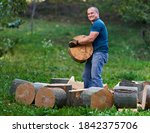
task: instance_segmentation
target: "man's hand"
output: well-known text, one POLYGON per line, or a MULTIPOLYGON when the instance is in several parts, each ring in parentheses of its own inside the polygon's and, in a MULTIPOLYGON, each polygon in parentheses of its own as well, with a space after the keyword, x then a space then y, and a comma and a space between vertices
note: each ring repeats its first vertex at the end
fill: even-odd
POLYGON ((79 45, 78 42, 79 41, 74 39, 69 42, 69 46, 70 48, 75 47, 78 45, 79 45))

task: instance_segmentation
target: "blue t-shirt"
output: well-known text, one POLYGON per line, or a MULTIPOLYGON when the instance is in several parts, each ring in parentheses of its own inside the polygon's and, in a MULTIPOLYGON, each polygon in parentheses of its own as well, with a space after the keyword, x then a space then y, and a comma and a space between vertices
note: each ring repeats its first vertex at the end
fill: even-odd
POLYGON ((99 32, 99 34, 95 40, 94 39, 93 45, 94 51, 98 51, 106 53, 108 53, 108 34, 107 29, 104 23, 101 19, 98 19, 94 21, 91 27, 90 32, 94 31, 95 32, 99 32))

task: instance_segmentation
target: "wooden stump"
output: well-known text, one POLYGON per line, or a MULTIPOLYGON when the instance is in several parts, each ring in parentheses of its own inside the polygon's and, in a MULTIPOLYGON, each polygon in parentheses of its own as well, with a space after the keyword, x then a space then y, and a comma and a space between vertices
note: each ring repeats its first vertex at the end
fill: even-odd
POLYGON ((91 108, 103 110, 107 108, 111 108, 112 107, 114 102, 113 99, 113 94, 107 89, 103 89, 101 90, 100 90, 92 95, 91 98, 91 108))
POLYGON ((17 102, 22 103, 28 105, 32 104, 34 100, 35 96, 35 89, 33 84, 29 83, 22 83, 24 84, 20 84, 16 89, 15 98, 17 102))
POLYGON ((114 89, 114 105, 118 108, 136 108, 137 106, 137 97, 138 99, 137 95, 138 89, 137 87, 132 87, 120 86, 116 86, 114 89))
POLYGON ((80 89, 76 90, 69 90, 69 93, 67 99, 67 105, 70 106, 82 106, 83 105, 82 100, 80 97, 81 93, 86 89, 80 89))
POLYGON ((11 95, 15 94, 16 90, 16 89, 20 84, 27 83, 32 83, 30 82, 25 80, 19 79, 14 79, 12 82, 12 83, 10 87, 9 92, 11 95))
POLYGON ((142 105, 142 109, 149 109, 150 107, 150 85, 145 85, 143 93, 142 105))
MULTIPOLYGON (((81 63, 86 61, 92 54, 93 52, 93 48, 92 43, 88 43, 90 44, 81 45, 75 46, 77 47, 69 48, 68 51, 69 53, 72 58, 76 61, 81 63)), ((78 40, 82 40, 85 36, 86 35, 80 35, 75 37, 72 39, 78 40)))
POLYGON ((67 98, 66 93, 63 89, 59 88, 52 88, 48 87, 44 87, 40 89, 39 90, 36 95, 35 100, 35 105, 38 107, 48 107, 53 108, 54 106, 61 107, 67 104, 66 103, 67 98))
POLYGON ((119 86, 123 86, 132 87, 137 87, 138 89, 138 103, 142 103, 142 99, 144 86, 143 85, 143 81, 132 81, 126 80, 122 80, 119 84, 119 86))
POLYGON ((69 78, 51 78, 51 79, 50 83, 53 84, 55 83, 60 84, 58 83, 63 84, 67 84, 67 83, 69 80, 69 78))
POLYGON ((95 109, 96 108, 102 110, 107 108, 111 108, 113 105, 113 96, 112 94, 108 89, 104 88, 94 87, 90 87, 90 88, 85 90, 81 93, 80 98, 82 99, 83 105, 88 106, 95 109))

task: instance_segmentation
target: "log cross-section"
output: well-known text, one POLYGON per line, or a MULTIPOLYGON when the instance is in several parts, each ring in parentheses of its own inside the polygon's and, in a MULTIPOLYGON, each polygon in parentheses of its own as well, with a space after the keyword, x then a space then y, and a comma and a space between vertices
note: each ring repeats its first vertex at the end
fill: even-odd
POLYGON ((95 87, 91 87, 85 90, 81 93, 80 98, 82 99, 83 105, 91 107, 91 108, 103 110, 103 109, 110 108, 113 106, 113 95, 108 89, 104 88, 95 87))
POLYGON ((41 88, 40 88, 37 93, 35 99, 35 105, 38 107, 48 107, 53 108, 54 106, 61 107, 65 105, 66 105, 67 98, 66 93, 63 89, 59 88, 45 87, 41 88))
POLYGON ((16 89, 15 98, 17 102, 28 105, 32 104, 34 100, 35 96, 35 89, 33 84, 29 83, 22 83, 24 84, 20 84, 16 89))

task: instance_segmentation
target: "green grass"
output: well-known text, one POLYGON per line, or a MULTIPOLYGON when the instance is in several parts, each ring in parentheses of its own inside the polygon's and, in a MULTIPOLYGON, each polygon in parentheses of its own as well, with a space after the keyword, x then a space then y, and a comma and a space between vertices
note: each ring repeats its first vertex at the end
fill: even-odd
MULTIPOLYGON (((122 112, 118 112, 115 107, 103 111, 91 109, 86 107, 64 107, 59 109, 57 108, 52 109, 48 108, 39 108, 32 105, 28 106, 20 104, 15 101, 14 96, 10 96, 8 92, 12 82, 16 78, 32 81, 30 82, 49 82, 51 78, 57 77, 66 78, 70 78, 73 74, 76 80, 82 81, 82 75, 84 64, 81 64, 74 61, 72 59, 69 55, 67 49, 68 45, 67 44, 70 39, 74 36, 81 34, 88 34, 89 23, 74 24, 72 23, 49 22, 40 20, 36 20, 34 24, 34 31, 31 35, 29 22, 27 21, 18 29, 6 29, 0 32, 1 39, 8 38, 12 40, 12 41, 17 40, 16 44, 14 45, 13 52, 9 52, 0 58, 0 70, 1 74, 0 81, 0 115, 32 115, 30 116, 39 115, 104 115, 138 115, 150 115, 149 109, 144 111, 139 108, 137 113, 130 110, 125 110, 122 112)), ((146 81, 150 80, 150 62, 143 60, 139 60, 142 58, 139 58, 138 46, 144 45, 144 43, 140 36, 140 29, 136 29, 125 25, 117 25, 108 23, 109 41, 109 62, 105 66, 103 72, 103 77, 104 83, 108 83, 109 88, 113 88, 120 80, 124 79, 141 81, 146 80, 146 81)), ((140 57, 144 57, 142 52, 140 57)), ((145 52, 148 53, 148 52, 145 48, 145 52)))

